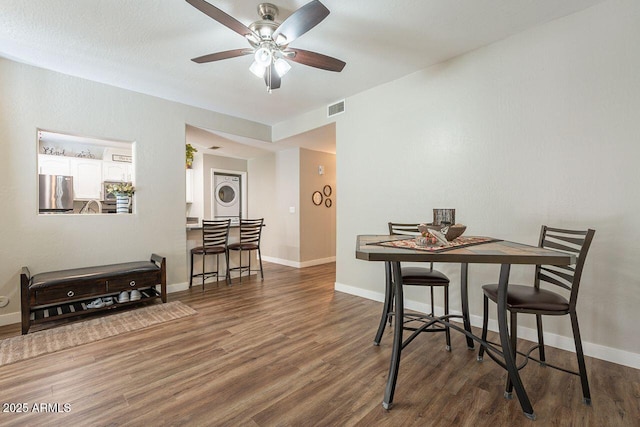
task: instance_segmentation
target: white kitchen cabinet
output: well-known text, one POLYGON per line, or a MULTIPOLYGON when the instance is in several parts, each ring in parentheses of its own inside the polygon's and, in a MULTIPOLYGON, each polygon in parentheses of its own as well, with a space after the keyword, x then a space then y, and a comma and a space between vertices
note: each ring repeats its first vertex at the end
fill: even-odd
POLYGON ((72 170, 71 172, 69 157, 60 156, 46 155, 40 154, 38 157, 38 168, 39 174, 54 175, 64 175, 68 176, 72 175, 72 170))
POLYGON ((102 199, 102 161, 98 160, 82 158, 70 158, 71 170, 74 180, 74 199, 79 200, 102 199))
POLYGON ((102 170, 102 177, 103 181, 123 181, 127 182, 132 181, 132 167, 130 163, 123 162, 103 161, 102 170))

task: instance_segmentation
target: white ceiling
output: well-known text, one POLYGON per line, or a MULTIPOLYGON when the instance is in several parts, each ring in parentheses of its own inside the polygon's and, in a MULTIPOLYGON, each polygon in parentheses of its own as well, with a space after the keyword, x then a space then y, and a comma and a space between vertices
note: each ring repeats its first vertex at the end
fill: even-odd
MULTIPOLYGON (((205 64, 196 64, 189 59, 205 54, 247 47, 248 43, 241 36, 220 24, 182 0, 0 0, 0 56, 68 74, 271 125, 305 112, 313 110, 512 35, 534 26, 594 5, 601 0, 321 0, 331 13, 325 20, 292 43, 291 47, 314 51, 343 60, 348 64, 340 74, 291 63, 292 69, 282 80, 282 87, 268 94, 263 80, 252 75, 248 69, 252 59, 246 56, 205 64)), ((246 25, 258 19, 256 8, 260 0, 208 0, 213 4, 246 25)), ((279 22, 310 0, 270 0, 280 8, 279 22)))

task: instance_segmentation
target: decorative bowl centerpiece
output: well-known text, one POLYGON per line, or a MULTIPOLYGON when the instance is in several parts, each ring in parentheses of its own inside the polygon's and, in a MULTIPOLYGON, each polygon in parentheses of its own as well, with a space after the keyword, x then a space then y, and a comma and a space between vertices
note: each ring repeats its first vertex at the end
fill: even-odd
POLYGON ((435 245, 435 244, 446 245, 450 242, 459 237, 465 232, 467 227, 462 224, 455 224, 450 226, 446 225, 418 224, 418 230, 421 235, 415 239, 416 243, 420 246, 426 246, 430 244, 435 245))
POLYGON ((466 230, 466 226, 462 224, 456 224, 449 226, 446 231, 442 231, 446 233, 445 236, 448 241, 451 241, 462 235, 466 230))
POLYGON ((427 224, 418 224, 418 231, 422 234, 415 239, 417 246, 423 246, 441 244, 446 244, 447 242, 446 238, 444 233, 443 226, 439 225, 427 224))

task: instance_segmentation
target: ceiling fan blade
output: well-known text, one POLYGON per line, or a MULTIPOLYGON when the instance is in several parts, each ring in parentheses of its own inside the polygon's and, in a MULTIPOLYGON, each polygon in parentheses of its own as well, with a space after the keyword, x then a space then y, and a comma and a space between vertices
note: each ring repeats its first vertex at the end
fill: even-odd
POLYGON ((201 56, 192 59, 193 62, 200 63, 206 63, 226 59, 232 58, 240 56, 252 54, 253 52, 252 50, 244 48, 245 49, 237 49, 220 52, 201 56))
POLYGON ((270 89, 277 89, 281 87, 281 78, 276 71, 275 67, 272 63, 269 69, 271 70, 267 69, 264 76, 265 82, 270 89), (269 76, 271 81, 269 83, 269 76))
POLYGON ((205 14, 244 37, 251 35, 259 39, 255 33, 245 25, 218 8, 203 0, 185 0, 190 4, 205 14))
POLYGON ((314 0, 297 10, 284 21, 276 30, 272 36, 274 41, 278 41, 278 35, 282 35, 286 37, 285 41, 278 44, 283 45, 288 44, 317 25, 329 15, 330 11, 318 0, 314 0))
POLYGON ((340 72, 345 67, 346 63, 338 59, 314 52, 293 48, 289 48, 284 51, 285 55, 290 52, 295 52, 294 56, 286 55, 286 58, 292 61, 309 66, 329 71, 340 72))

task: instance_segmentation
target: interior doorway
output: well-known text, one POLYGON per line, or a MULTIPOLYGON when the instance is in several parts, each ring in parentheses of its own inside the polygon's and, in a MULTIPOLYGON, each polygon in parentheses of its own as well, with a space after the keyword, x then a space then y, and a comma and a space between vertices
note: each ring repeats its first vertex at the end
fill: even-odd
POLYGON ((247 218, 247 208, 248 204, 247 189, 247 173, 242 171, 211 168, 210 173, 211 187, 210 202, 211 209, 210 218, 232 219, 232 225, 238 224, 240 218, 247 218))

